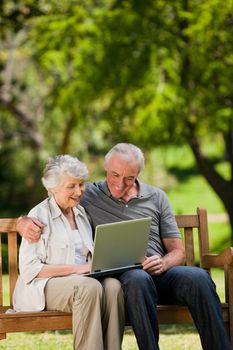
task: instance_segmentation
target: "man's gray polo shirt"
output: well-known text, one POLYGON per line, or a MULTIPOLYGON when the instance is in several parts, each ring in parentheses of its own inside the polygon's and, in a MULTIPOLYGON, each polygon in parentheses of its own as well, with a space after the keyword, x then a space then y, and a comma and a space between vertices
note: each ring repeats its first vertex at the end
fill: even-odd
POLYGON ((91 183, 86 183, 86 191, 81 203, 85 208, 91 219, 94 228, 99 224, 133 219, 148 216, 152 217, 152 221, 147 253, 147 257, 156 254, 163 256, 165 253, 161 238, 170 238, 181 237, 174 217, 172 211, 170 204, 166 195, 161 189, 148 185, 138 180, 139 190, 139 195, 126 203, 124 200, 113 198, 105 182, 91 183))

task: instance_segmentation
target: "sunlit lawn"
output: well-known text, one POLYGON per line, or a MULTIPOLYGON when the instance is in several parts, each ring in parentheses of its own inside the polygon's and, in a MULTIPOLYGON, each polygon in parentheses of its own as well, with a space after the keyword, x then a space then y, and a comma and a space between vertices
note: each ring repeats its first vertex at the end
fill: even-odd
MULTIPOLYGON (((7 339, 0 341, 0 349, 11 350, 9 349, 22 350, 61 350, 72 350, 72 335, 70 331, 64 332, 56 332, 32 333, 22 333, 8 334, 7 339)), ((199 337, 195 329, 192 325, 160 325, 160 346, 161 350, 200 350, 202 349, 200 344, 199 337)), ((138 350, 136 341, 131 329, 126 329, 123 344, 123 350, 138 350)), ((224 300, 224 287, 223 274, 221 270, 217 269, 214 270, 212 275, 217 285, 217 290, 221 300, 224 300)))
MULTIPOLYGON (((30 350, 42 350, 61 350, 72 350, 72 334, 69 332, 47 332, 43 333, 21 333, 9 334, 6 340, 2 340, 0 343, 0 349, 30 350)), ((161 326, 160 346, 162 350, 202 350, 200 343, 199 338, 195 330, 192 326, 161 326)), ((135 338, 131 330, 126 330, 123 343, 123 350, 138 350, 135 338)))
MULTIPOLYGON (((23 333, 9 334, 6 340, 2 340, 0 343, 0 349, 11 350, 9 349, 22 350, 72 350, 72 335, 69 333, 47 332, 45 333, 23 333)), ((179 326, 165 327, 163 326, 161 330, 160 344, 161 350, 201 350, 199 339, 193 327, 188 326, 184 327, 179 326)), ((138 350, 135 338, 131 331, 126 331, 123 343, 123 350, 138 350)))

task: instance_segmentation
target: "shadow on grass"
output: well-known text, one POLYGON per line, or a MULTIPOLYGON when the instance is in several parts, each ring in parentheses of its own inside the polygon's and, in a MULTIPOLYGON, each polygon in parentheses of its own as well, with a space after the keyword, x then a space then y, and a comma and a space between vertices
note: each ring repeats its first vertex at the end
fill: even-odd
POLYGON ((160 325, 159 327, 161 335, 162 334, 186 334, 197 333, 197 331, 194 325, 188 324, 177 325, 171 324, 173 325, 160 325))
POLYGON ((172 167, 168 167, 167 171, 168 170, 170 174, 175 175, 176 179, 180 182, 184 182, 188 180, 190 179, 188 178, 195 176, 200 175, 200 171, 195 166, 186 168, 181 168, 177 166, 170 166, 172 167))
MULTIPOLYGON (((197 331, 194 325, 190 324, 170 324, 172 325, 166 324, 168 325, 162 324, 163 325, 159 324, 160 334, 169 335, 176 334, 174 335, 181 334, 188 334, 197 333, 197 331)), ((127 326, 125 330, 125 334, 132 334, 133 332, 132 328, 129 326, 127 326)))
POLYGON ((32 335, 45 334, 54 335, 58 334, 61 335, 65 335, 63 336, 71 334, 72 336, 72 330, 66 329, 68 330, 50 330, 44 331, 32 332, 34 331, 30 332, 25 332, 28 334, 32 335))
MULTIPOLYGON (((166 324, 160 324, 159 326, 160 332, 160 334, 166 335, 189 334, 197 333, 197 331, 194 325, 190 324, 174 324, 168 325, 170 324, 164 325, 166 324)), ((39 333, 44 333, 52 335, 57 335, 55 334, 64 335, 72 335, 72 331, 70 330, 55 330, 55 331, 35 332, 27 332, 27 333, 32 335, 36 335, 39 333)), ((126 326, 125 330, 125 334, 129 335, 133 334, 133 330, 130 326, 126 326)))
MULTIPOLYGON (((193 166, 191 166, 183 168, 179 167, 178 165, 168 166, 167 170, 172 174, 176 176, 177 180, 180 182, 184 182, 188 180, 189 180, 190 177, 196 176, 201 174, 200 171, 196 165, 195 163, 193 166)), ((223 162, 225 161, 216 157, 212 157, 210 158, 209 159, 209 163, 214 166, 223 162)))

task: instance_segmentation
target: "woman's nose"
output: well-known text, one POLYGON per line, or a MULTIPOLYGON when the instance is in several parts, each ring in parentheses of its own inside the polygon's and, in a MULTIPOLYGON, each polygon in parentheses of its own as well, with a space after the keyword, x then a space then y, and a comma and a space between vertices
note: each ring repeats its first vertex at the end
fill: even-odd
POLYGON ((79 186, 78 185, 75 189, 75 193, 78 195, 81 195, 82 191, 81 187, 79 186))

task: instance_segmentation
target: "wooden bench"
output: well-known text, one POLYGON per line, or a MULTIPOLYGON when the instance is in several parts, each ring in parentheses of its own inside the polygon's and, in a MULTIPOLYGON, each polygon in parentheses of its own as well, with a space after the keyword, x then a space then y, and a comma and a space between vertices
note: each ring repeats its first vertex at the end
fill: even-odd
MULTIPOLYGON (((39 312, 11 313, 6 313, 7 309, 12 308, 12 295, 18 274, 17 251, 17 240, 16 223, 17 219, 0 219, 0 238, 7 233, 8 247, 9 285, 7 288, 10 298, 10 303, 7 305, 3 305, 3 289, 2 266, 2 248, 0 239, 0 261, 1 265, 0 274, 0 339, 5 339, 8 332, 25 332, 57 330, 71 329, 72 318, 70 313, 45 311, 39 312)), ((194 238, 198 240, 199 246, 200 266, 210 271, 214 267, 223 267, 225 278, 225 300, 222 304, 222 311, 225 324, 230 336, 231 342, 233 345, 233 248, 230 247, 220 254, 210 254, 209 245, 207 213, 206 209, 197 209, 197 213, 192 215, 177 215, 176 219, 179 227, 183 233, 187 259, 186 260, 186 265, 195 265, 195 259, 194 238)), ((193 323, 192 318, 187 308, 174 305, 158 305, 158 312, 159 322, 162 324, 193 323)))

